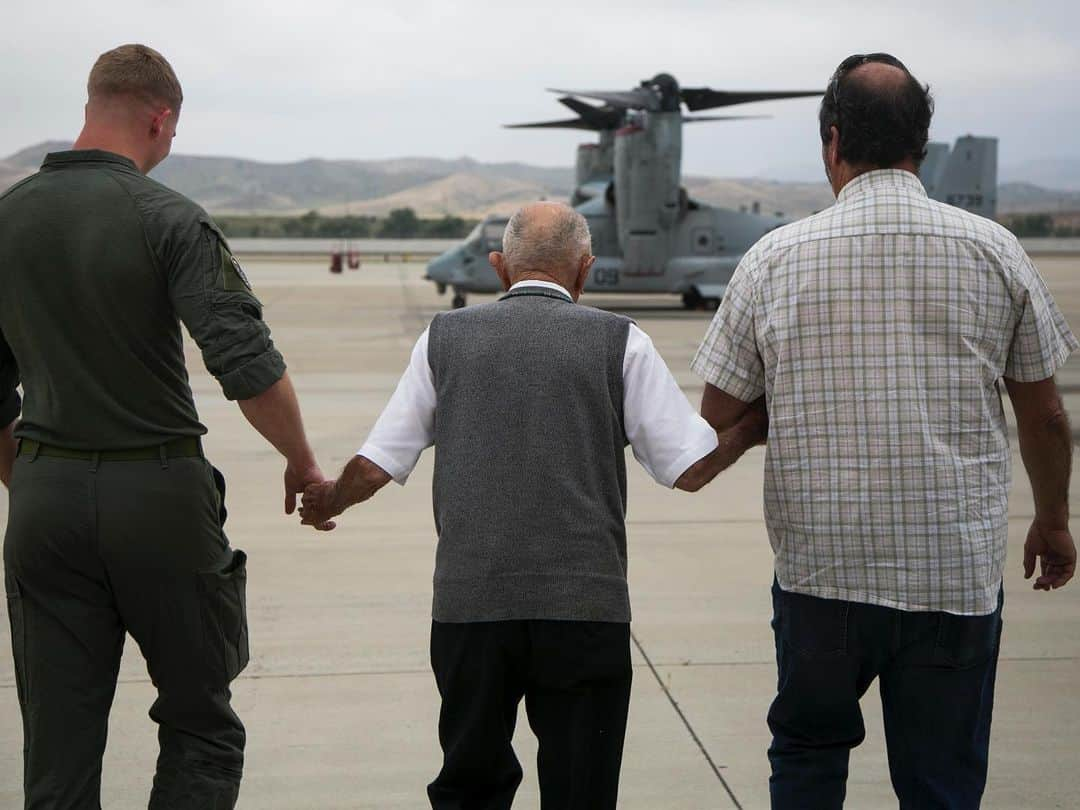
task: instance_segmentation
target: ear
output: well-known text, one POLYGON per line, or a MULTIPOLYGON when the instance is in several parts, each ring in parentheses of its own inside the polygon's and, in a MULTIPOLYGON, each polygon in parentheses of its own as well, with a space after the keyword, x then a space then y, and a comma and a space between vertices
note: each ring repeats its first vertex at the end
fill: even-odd
POLYGON ((575 283, 574 296, 575 301, 579 298, 583 291, 589 274, 596 261, 596 256, 588 255, 582 258, 575 283))
POLYGON ((504 254, 497 251, 493 251, 489 253, 489 264, 493 267, 503 286, 504 291, 508 291, 512 286, 504 254))
POLYGON ((830 166, 835 166, 839 161, 839 146, 840 134, 838 129, 835 125, 830 127, 830 139, 826 147, 827 158, 830 166))
POLYGON ((156 138, 161 135, 165 128, 165 122, 172 113, 171 108, 159 108, 150 121, 150 133, 151 137, 156 138))

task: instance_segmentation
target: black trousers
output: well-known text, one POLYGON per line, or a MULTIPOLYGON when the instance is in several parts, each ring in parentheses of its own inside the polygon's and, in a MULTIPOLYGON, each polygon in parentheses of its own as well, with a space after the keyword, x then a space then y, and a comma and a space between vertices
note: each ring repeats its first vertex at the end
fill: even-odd
POLYGON ((859 702, 875 678, 879 681, 890 774, 901 810, 977 810, 986 782, 995 679, 1002 626, 1002 594, 996 611, 986 616, 959 616, 941 612, 909 612, 881 606, 809 596, 782 590, 773 584, 774 626, 779 674, 777 695, 767 717, 772 734, 770 791, 773 810, 839 810, 844 804, 850 750, 862 742, 865 732, 859 702))
POLYGON ((149 806, 153 810, 230 810, 237 800, 246 732, 230 705, 229 684, 248 661, 244 554, 230 548, 223 531, 223 483, 202 457, 147 461, 89 461, 21 456, 15 462, 4 551, 4 571, 18 694, 23 719, 25 809, 30 810, 99 810, 102 758, 126 630, 137 641, 158 694, 149 714, 159 726, 160 753, 149 806))
POLYGON ((615 809, 632 678, 629 624, 567 621, 507 621, 458 624, 432 622, 431 660, 442 703, 438 734, 444 754, 443 768, 427 791, 434 810, 508 810, 523 772, 511 746, 519 703, 524 696, 529 723, 539 742, 537 762, 542 810, 608 810, 615 809))

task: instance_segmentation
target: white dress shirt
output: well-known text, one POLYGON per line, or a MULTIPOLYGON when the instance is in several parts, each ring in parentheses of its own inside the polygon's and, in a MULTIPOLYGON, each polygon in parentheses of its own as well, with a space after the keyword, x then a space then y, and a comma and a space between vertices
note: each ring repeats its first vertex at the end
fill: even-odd
MULTIPOLYGON (((716 432, 692 407, 649 337, 636 325, 630 324, 623 365, 624 390, 623 419, 625 432, 635 457, 658 483, 669 488, 693 464, 713 451, 718 445, 716 432)), ((436 407, 434 376, 428 361, 428 330, 424 330, 414 346, 410 362, 395 391, 358 453, 383 468, 398 484, 404 484, 414 468, 422 451, 433 444, 436 407)), ((527 286, 543 287, 571 297, 567 290, 555 283, 529 280, 513 285, 511 291, 527 286)))

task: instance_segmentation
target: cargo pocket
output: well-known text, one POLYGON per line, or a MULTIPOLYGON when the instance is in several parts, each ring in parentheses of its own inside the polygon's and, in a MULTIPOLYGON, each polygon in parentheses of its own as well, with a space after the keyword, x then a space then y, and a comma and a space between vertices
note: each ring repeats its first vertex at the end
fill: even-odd
POLYGON ((246 554, 242 551, 233 549, 229 562, 223 569, 199 572, 199 579, 202 596, 202 609, 207 658, 216 674, 224 678, 225 683, 231 682, 248 664, 249 656, 248 628, 246 606, 246 554))
POLYGON ((25 680, 26 636, 23 603, 18 583, 14 576, 6 573, 5 578, 6 601, 10 626, 17 697, 21 706, 24 706, 27 698, 25 680))
POLYGON ((226 483, 223 474, 214 466, 210 465, 213 481, 217 494, 218 512, 219 522, 222 528, 225 525, 228 514, 226 506, 226 483))

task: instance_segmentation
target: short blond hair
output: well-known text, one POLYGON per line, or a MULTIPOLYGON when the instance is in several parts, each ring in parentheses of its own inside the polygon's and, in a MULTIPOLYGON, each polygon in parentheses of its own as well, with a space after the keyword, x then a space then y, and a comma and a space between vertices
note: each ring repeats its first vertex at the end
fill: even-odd
POLYGON ((169 62, 156 50, 142 44, 126 44, 105 52, 98 58, 90 72, 87 88, 89 100, 113 96, 129 96, 153 103, 165 104, 175 111, 179 111, 183 98, 181 85, 169 62))

